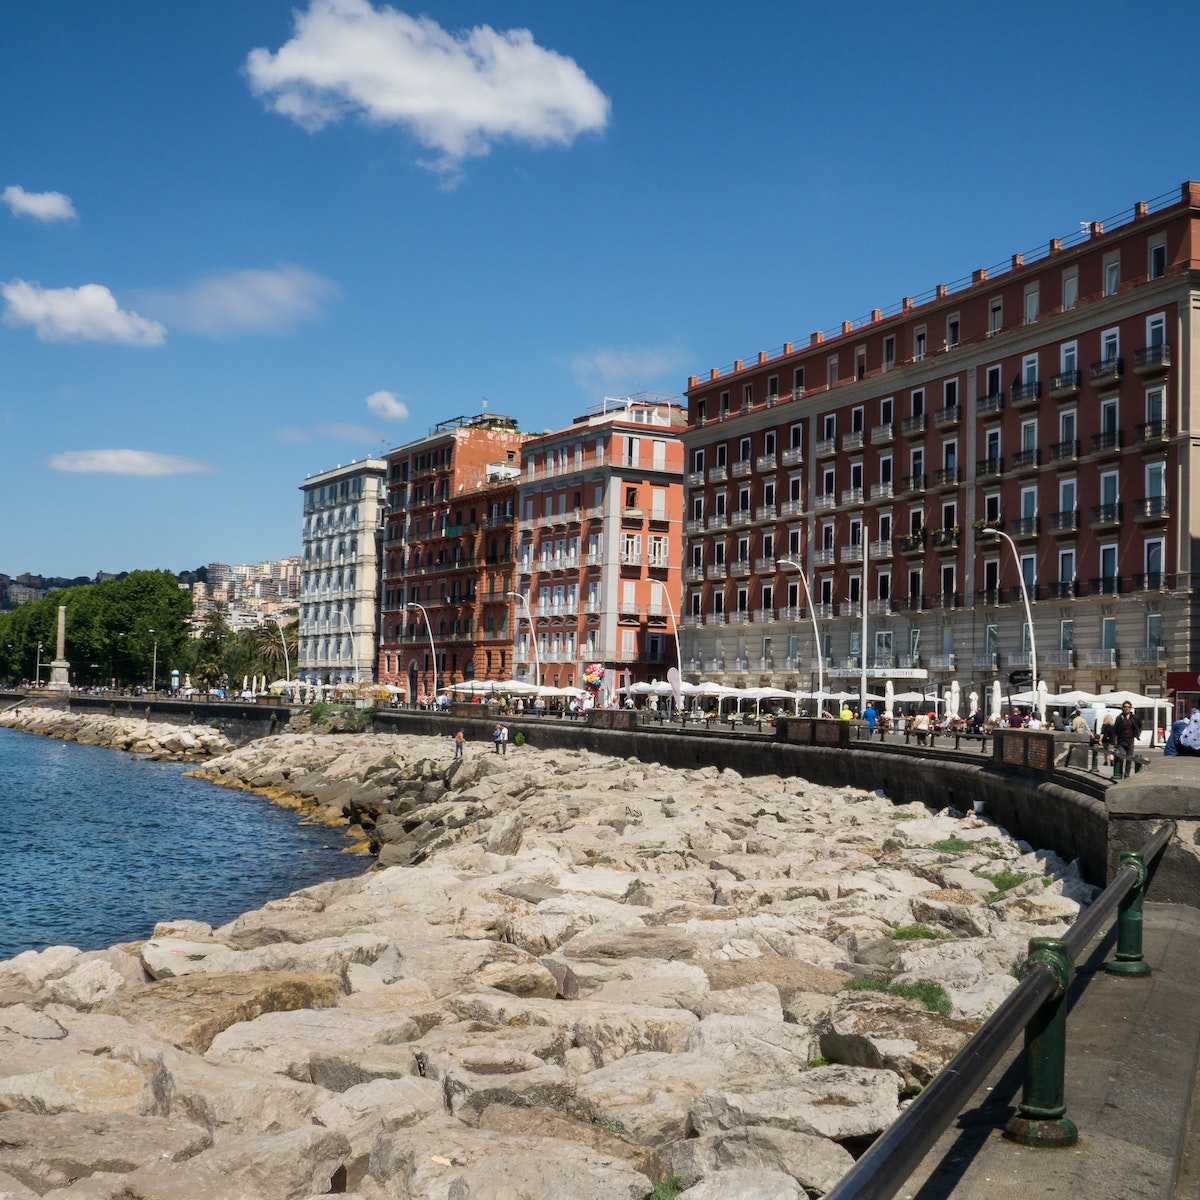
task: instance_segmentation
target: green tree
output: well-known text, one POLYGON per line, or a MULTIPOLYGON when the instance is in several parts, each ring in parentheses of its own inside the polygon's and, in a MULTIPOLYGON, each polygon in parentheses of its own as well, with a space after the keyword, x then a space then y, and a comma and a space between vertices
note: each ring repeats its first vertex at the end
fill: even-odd
POLYGON ((227 642, 230 638, 230 628, 226 619, 224 606, 218 603, 205 615, 195 653, 195 658, 191 673, 197 686, 207 690, 228 684, 227 642))

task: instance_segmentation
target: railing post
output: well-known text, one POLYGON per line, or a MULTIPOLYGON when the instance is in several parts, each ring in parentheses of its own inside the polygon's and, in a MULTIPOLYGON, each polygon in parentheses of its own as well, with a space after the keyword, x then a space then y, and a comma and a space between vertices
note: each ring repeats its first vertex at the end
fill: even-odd
POLYGON ((1099 773, 1099 745, 1093 744, 1090 749, 1091 757, 1091 764, 1090 768, 1092 773, 1099 773))
POLYGON ((1106 964, 1104 969, 1109 973, 1128 976, 1148 976, 1152 970, 1144 960, 1142 949, 1143 917, 1143 905, 1147 873, 1144 861, 1140 853, 1125 850, 1121 855, 1121 869, 1129 865, 1137 871, 1137 884, 1121 899, 1118 910, 1116 959, 1106 964))
POLYGON ((1056 976, 1057 987, 1025 1027, 1023 1096, 1017 1114, 1005 1126, 1005 1137, 1022 1145, 1047 1148, 1071 1146, 1078 1141, 1078 1130, 1065 1115, 1065 1072, 1067 993, 1074 974, 1074 964, 1066 941, 1056 938, 1031 938, 1029 951, 1021 969, 1021 978, 1039 966, 1047 968, 1056 976))

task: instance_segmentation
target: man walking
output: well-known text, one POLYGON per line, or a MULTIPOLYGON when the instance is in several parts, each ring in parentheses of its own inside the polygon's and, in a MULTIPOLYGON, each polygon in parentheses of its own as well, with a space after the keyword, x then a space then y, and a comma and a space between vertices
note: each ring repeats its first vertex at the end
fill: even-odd
POLYGON ((1116 760, 1118 764, 1123 763, 1122 778, 1130 778, 1133 768, 1135 743, 1142 731, 1142 722, 1133 712, 1131 701, 1125 701, 1122 706, 1122 711, 1113 722, 1116 744, 1116 760))
POLYGON ((509 740, 509 732, 507 726, 502 724, 499 731, 500 735, 499 742, 500 753, 506 757, 507 747, 509 740))
POLYGON ((454 737, 454 758, 462 758, 463 754, 465 738, 465 730, 459 727, 454 737))

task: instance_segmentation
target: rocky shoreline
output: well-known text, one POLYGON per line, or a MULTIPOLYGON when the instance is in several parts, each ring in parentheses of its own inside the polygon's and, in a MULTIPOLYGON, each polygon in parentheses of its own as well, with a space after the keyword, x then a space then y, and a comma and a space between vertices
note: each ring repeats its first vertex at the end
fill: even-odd
POLYGON ((1070 865, 1015 842, 985 818, 895 805, 881 795, 711 769, 681 771, 591 754, 512 747, 505 758, 475 745, 457 762, 446 740, 385 735, 285 733, 206 760, 196 773, 225 785, 252 789, 346 829, 350 841, 377 854, 362 876, 307 888, 215 929, 185 920, 161 922, 151 940, 87 954, 62 946, 0 963, 0 1195, 90 1199, 302 1198, 339 1192, 367 1198, 641 1200, 672 1176, 688 1200, 788 1200, 823 1195, 1012 988, 1029 937, 1061 932, 1093 894, 1070 865))

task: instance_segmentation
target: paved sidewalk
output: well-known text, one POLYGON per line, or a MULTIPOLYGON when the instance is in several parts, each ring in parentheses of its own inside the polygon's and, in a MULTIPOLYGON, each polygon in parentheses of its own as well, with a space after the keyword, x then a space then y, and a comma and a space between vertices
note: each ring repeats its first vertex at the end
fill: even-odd
POLYGON ((1007 1142, 1000 1134, 1021 1099, 1021 1034, 994 1074, 896 1195, 907 1200, 1028 1200, 1045 1197, 1085 1197, 1089 1200, 1194 1200, 1200 1196, 1200 1120, 1189 1110, 1200 1057, 1200 1006, 1196 1002, 1196 982, 1200 975, 1200 911, 1184 905, 1145 905, 1144 954, 1154 973, 1144 979, 1113 976, 1103 971, 1103 963, 1113 955, 1114 930, 1097 939, 1078 964, 1068 1020, 1066 1091, 1067 1115, 1079 1128, 1079 1143, 1072 1148, 1032 1150, 1007 1142))

